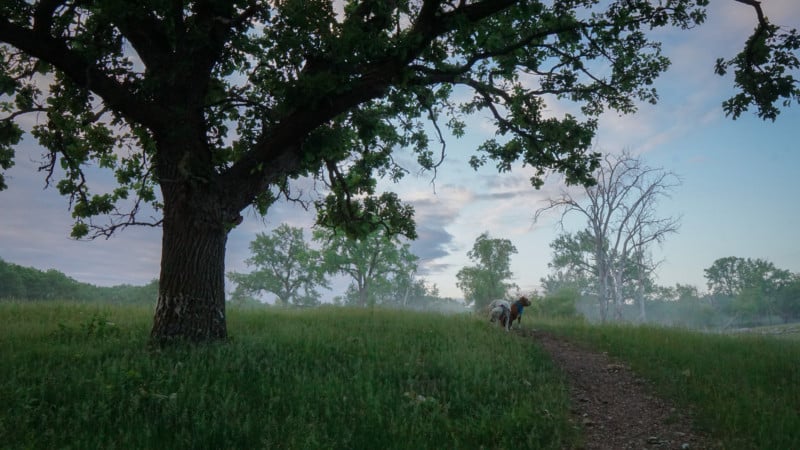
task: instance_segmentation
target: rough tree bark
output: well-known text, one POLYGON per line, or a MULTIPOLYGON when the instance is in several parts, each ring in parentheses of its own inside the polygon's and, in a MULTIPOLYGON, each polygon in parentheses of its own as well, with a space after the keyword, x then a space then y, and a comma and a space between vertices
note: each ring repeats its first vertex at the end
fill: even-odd
POLYGON ((227 233, 218 229, 200 228, 191 223, 175 223, 168 226, 165 221, 162 242, 162 253, 158 303, 155 313, 151 337, 155 343, 165 343, 179 338, 195 342, 227 338, 225 314, 224 279, 224 258, 227 233))
POLYGON ((225 214, 224 202, 201 182, 165 180, 161 182, 165 205, 163 225, 161 268, 159 280, 159 296, 150 337, 155 344, 164 344, 177 339, 198 342, 227 338, 225 307, 224 270, 226 241, 230 226, 225 214))

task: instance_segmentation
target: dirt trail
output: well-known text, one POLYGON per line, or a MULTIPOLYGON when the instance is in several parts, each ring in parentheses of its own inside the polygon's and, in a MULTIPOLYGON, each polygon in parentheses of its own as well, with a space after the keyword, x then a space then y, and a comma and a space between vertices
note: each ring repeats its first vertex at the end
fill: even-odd
POLYGON ((676 408, 666 401, 655 396, 647 382, 637 377, 626 365, 611 359, 608 355, 591 351, 546 332, 524 329, 523 334, 530 336, 545 350, 549 353, 557 365, 566 375, 570 390, 573 420, 583 430, 585 438, 584 449, 706 449, 713 448, 707 438, 693 431, 689 414, 676 408))

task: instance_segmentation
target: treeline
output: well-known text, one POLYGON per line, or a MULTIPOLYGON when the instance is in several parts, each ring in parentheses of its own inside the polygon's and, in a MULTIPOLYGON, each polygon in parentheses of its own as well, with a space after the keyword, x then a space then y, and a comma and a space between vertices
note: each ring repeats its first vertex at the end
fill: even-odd
MULTIPOLYGON (((778 267, 766 260, 735 257, 725 257, 717 260, 709 267, 704 270, 708 291, 702 294, 695 286, 677 284, 673 287, 658 286, 649 278, 622 279, 622 303, 615 306, 615 314, 611 320, 710 329, 772 325, 800 321, 800 275, 778 267)), ((605 305, 598 293, 599 277, 568 271, 557 271, 542 280, 545 295, 536 298, 534 311, 541 311, 542 315, 581 316, 593 321, 606 321, 602 309, 605 305)))
POLYGON ((5 300, 39 301, 58 300, 70 300, 95 302, 105 302, 130 304, 135 303, 155 303, 158 293, 158 281, 154 280, 144 286, 122 285, 110 287, 101 287, 77 281, 54 269, 44 271, 7 262, 0 258, 0 299, 5 300))
POLYGON ((680 176, 663 169, 649 166, 642 158, 624 151, 603 157, 593 175, 597 183, 584 188, 580 195, 565 194, 548 200, 547 205, 536 211, 535 218, 552 210, 561 212, 561 226, 565 217, 572 216, 584 220, 583 229, 560 234, 550 245, 553 252, 550 264, 551 273, 542 279, 543 295, 535 310, 546 314, 567 315, 581 313, 590 319, 600 321, 628 321, 707 328, 746 327, 800 320, 800 275, 776 267, 768 260, 733 257, 720 258, 705 270, 708 292, 701 295, 695 287, 678 284, 673 287, 656 286, 655 275, 659 264, 652 256, 652 247, 678 231, 680 218, 659 216, 657 204, 680 184, 680 176))
POLYGON ((252 270, 248 273, 228 272, 228 278, 236 286, 228 298, 231 303, 238 306, 262 306, 266 303, 284 307, 313 307, 321 304, 320 289, 330 289, 330 277, 340 276, 351 281, 344 293, 333 298, 333 304, 359 307, 376 306, 455 313, 465 311, 464 304, 452 298, 441 298, 437 287, 429 284, 417 275, 419 258, 411 252, 409 244, 382 228, 359 239, 351 238, 344 233, 322 228, 315 228, 312 233, 312 241, 306 241, 303 228, 282 224, 268 234, 259 233, 250 244, 251 256, 245 261, 252 270))

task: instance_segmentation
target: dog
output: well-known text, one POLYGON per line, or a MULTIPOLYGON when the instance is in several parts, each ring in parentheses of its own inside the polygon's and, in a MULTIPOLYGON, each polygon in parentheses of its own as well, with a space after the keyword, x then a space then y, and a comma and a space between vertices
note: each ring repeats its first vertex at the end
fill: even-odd
POLYGON ((510 306, 510 312, 509 321, 512 325, 515 319, 516 320, 518 329, 521 325, 521 319, 523 311, 525 306, 532 306, 530 301, 526 296, 522 296, 510 306))
POLYGON ((506 328, 506 332, 510 330, 511 318, 511 306, 507 300, 494 300, 488 305, 489 313, 489 318, 491 323, 498 321, 500 325, 506 328))

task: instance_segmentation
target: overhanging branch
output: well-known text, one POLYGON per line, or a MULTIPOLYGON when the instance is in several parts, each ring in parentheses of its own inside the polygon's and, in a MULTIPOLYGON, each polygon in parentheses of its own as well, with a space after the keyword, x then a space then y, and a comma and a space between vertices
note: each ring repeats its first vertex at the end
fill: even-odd
POLYGON ((133 121, 152 129, 156 129, 165 124, 163 112, 153 104, 142 101, 127 88, 104 72, 101 68, 68 47, 64 41, 58 38, 16 25, 6 20, 0 20, 0 41, 8 44, 34 57, 51 64, 63 72, 77 85, 99 95, 108 105, 133 121))

